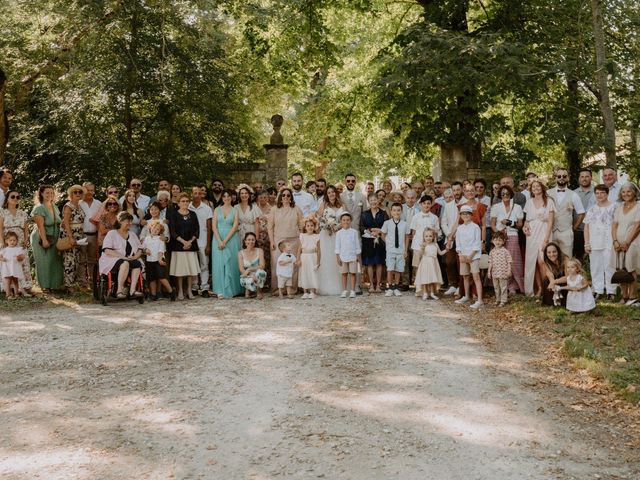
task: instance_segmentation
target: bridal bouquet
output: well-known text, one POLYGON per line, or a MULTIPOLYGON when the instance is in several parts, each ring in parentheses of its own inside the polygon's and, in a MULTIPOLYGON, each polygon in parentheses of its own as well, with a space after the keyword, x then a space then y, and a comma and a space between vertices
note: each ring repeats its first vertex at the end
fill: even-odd
POLYGON ((319 219, 320 229, 327 231, 329 235, 333 235, 333 234, 338 228, 338 222, 335 214, 329 209, 325 209, 322 216, 319 219))

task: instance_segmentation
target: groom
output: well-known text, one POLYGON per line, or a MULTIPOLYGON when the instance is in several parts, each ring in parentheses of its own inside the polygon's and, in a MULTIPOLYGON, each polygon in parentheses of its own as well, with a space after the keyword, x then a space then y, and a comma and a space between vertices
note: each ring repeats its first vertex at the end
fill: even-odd
MULTIPOLYGON (((340 196, 344 209, 352 216, 352 227, 358 231, 360 228, 360 220, 362 212, 368 208, 367 200, 363 194, 355 190, 356 182, 356 176, 350 173, 345 176, 344 181, 346 189, 340 196)), ((360 285, 361 281, 361 275, 359 272, 356 277, 356 290, 358 294, 361 294, 361 289, 360 285)))

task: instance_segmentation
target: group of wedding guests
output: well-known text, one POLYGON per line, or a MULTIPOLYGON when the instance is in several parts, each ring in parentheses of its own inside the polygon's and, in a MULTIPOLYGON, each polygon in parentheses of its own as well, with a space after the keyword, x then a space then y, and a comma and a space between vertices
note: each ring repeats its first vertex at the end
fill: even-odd
POLYGON ((384 289, 387 296, 397 296, 412 287, 421 299, 437 299, 440 290, 458 297, 455 303, 483 306, 483 290, 492 284, 498 305, 505 305, 509 294, 518 292, 541 298, 547 304, 566 304, 577 312, 591 309, 594 295, 612 299, 620 286, 622 303, 636 303, 636 270, 640 269, 640 210, 636 185, 618 183, 616 170, 606 168, 602 175, 602 183, 594 186, 591 170, 581 169, 578 188, 570 190, 568 170, 556 169, 554 187, 550 189, 532 172, 514 188, 514 178, 506 176, 490 186, 482 179, 437 183, 432 177, 400 185, 398 190, 386 179, 378 190, 371 181, 358 188, 356 175, 346 175, 342 182, 331 186, 323 179, 305 182, 301 173, 292 174, 289 185, 283 178, 267 189, 260 183, 225 190, 224 182, 215 178, 209 188, 201 184, 186 191, 166 180, 159 181, 152 198, 142 193, 142 181, 133 178, 124 192, 112 185, 104 189, 105 199, 98 201, 94 184, 71 185, 61 206, 53 186, 40 186, 30 215, 20 207, 22 195, 10 187, 14 177, 8 169, 0 169, 0 265, 7 298, 33 294, 28 249, 33 255, 37 284, 45 291, 63 288, 71 292, 94 285, 98 274, 116 273, 118 280, 116 296, 123 298, 143 295, 139 278, 146 278, 152 298, 184 299, 198 295, 228 298, 240 295, 262 297, 265 287, 289 298, 301 290, 305 299, 323 295, 357 296, 365 284, 372 295, 384 289), (588 255, 592 289, 581 266, 588 255), (611 282, 615 271, 628 273, 618 285, 611 282))

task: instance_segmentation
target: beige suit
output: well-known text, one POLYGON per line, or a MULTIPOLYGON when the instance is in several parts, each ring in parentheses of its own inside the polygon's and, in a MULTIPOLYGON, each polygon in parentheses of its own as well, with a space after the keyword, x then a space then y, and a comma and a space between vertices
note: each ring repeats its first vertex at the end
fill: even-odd
POLYGON ((362 193, 355 191, 351 191, 345 190, 340 196, 341 202, 343 203, 343 207, 352 217, 352 228, 358 230, 360 227, 360 220, 362 212, 368 209, 368 203, 365 197, 362 193))

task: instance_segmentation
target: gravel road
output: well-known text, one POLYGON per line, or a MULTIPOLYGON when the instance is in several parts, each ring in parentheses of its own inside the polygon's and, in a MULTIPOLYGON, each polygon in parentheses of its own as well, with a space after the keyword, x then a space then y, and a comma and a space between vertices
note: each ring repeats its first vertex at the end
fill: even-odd
POLYGON ((321 298, 312 301, 268 299, 263 301, 201 299, 174 303, 99 305, 70 305, 0 315, 0 477, 4 479, 289 479, 483 479, 492 480, 537 479, 640 478, 640 461, 622 461, 602 425, 576 425, 569 410, 554 406, 541 392, 531 387, 526 355, 505 357, 484 348, 472 334, 467 323, 475 321, 469 310, 443 302, 422 302, 409 295, 400 298, 364 297, 355 299, 321 298))

